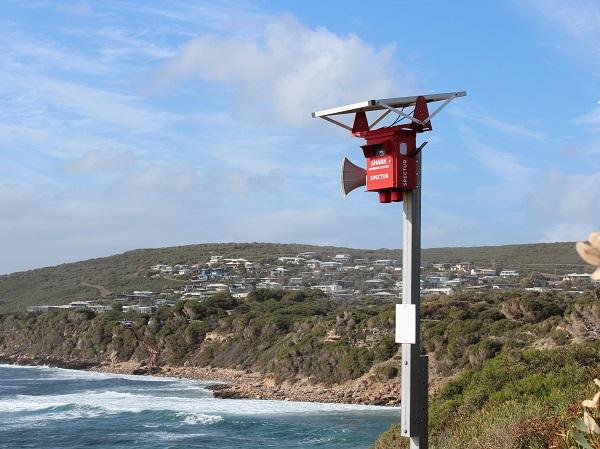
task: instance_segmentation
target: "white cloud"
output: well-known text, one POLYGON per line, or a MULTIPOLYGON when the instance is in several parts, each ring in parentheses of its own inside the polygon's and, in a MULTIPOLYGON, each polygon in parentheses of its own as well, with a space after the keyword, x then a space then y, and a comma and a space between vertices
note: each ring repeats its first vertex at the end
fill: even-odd
POLYGON ((209 33, 192 40, 183 46, 179 54, 165 65, 157 76, 164 86, 181 79, 197 78, 226 84, 234 88, 236 105, 254 113, 263 108, 271 108, 275 116, 287 122, 296 124, 308 120, 310 112, 342 103, 358 101, 365 98, 401 95, 413 84, 413 77, 404 69, 401 78, 393 60, 394 46, 376 48, 354 35, 339 36, 323 28, 309 29, 290 16, 270 19, 261 34, 255 38, 221 38, 209 33))
POLYGON ((574 123, 581 125, 590 127, 592 129, 596 130, 600 130, 600 107, 596 107, 591 111, 578 117, 574 119, 574 123))
POLYGON ((600 41, 600 4, 594 0, 579 0, 575 1, 553 0, 528 0, 525 2, 519 2, 519 7, 524 4, 530 8, 536 16, 541 18, 563 33, 579 40, 581 44, 591 49, 598 50, 596 46, 600 41))
POLYGON ((88 2, 84 1, 79 1, 77 2, 64 2, 57 5, 56 8, 59 11, 70 14, 79 15, 85 15, 92 14, 93 10, 91 6, 88 2))
POLYGON ((559 171, 553 171, 540 178, 535 187, 529 199, 529 207, 535 212, 540 223, 544 240, 553 241, 571 241, 584 238, 590 232, 600 227, 600 188, 600 171, 587 174, 570 175, 559 171))
POLYGON ((461 125, 459 128, 463 141, 475 159, 488 169, 496 173, 504 180, 522 180, 532 174, 532 170, 524 164, 520 163, 515 155, 507 151, 499 150, 481 141, 476 132, 467 126, 461 125))
POLYGON ((78 157, 66 161, 65 168, 72 173, 83 174, 110 172, 119 172, 130 168, 133 163, 133 155, 131 151, 121 151, 99 150, 89 151, 78 157))
POLYGON ((131 193, 141 194, 161 192, 166 193, 170 193, 180 191, 190 191, 196 188, 198 180, 197 174, 194 170, 187 166, 176 164, 161 163, 152 165, 139 172, 131 172, 119 187, 131 193))
POLYGON ((467 100, 467 105, 460 104, 450 109, 450 113, 458 117, 467 119, 473 122, 479 123, 489 128, 497 130, 503 133, 524 137, 542 142, 546 140, 547 136, 544 132, 527 127, 521 124, 517 124, 498 119, 490 114, 486 109, 467 100))
POLYGON ((37 94, 44 101, 76 112, 86 117, 95 119, 107 124, 128 129, 135 132, 148 132, 157 130, 170 118, 168 114, 149 110, 136 104, 137 98, 130 94, 122 94, 100 89, 88 87, 83 85, 44 77, 33 77, 26 80, 31 93, 37 94))
POLYGON ((565 222, 552 226, 543 233, 543 240, 546 242, 561 242, 570 241, 585 240, 590 232, 598 230, 598 225, 594 226, 589 224, 578 222, 565 222))

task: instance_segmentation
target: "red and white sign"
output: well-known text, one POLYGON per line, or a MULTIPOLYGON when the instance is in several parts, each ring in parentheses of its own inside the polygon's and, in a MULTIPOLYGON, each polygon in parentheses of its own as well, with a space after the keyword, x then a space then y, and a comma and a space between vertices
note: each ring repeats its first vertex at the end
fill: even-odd
POLYGON ((394 186, 394 162, 391 155, 382 156, 371 158, 367 158, 367 171, 366 175, 367 183, 367 191, 377 190, 391 188, 394 186))

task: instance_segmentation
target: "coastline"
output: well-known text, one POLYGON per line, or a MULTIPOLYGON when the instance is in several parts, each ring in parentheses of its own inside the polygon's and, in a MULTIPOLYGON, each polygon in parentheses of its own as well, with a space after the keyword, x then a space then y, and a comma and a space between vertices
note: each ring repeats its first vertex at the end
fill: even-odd
MULTIPOLYGON (((277 381, 273 376, 247 370, 207 367, 179 366, 162 366, 159 370, 152 372, 152 376, 177 377, 195 380, 214 381, 219 383, 210 388, 216 398, 277 400, 326 403, 340 403, 389 406, 398 406, 400 402, 400 379, 398 378, 383 382, 376 380, 374 376, 368 373, 359 378, 340 384, 327 385, 318 383, 313 383, 308 379, 277 381)), ((49 357, 29 357, 21 355, 12 355, 0 354, 0 363, 16 365, 45 366, 119 374, 139 374, 144 369, 138 362, 102 363, 70 359, 60 359, 49 357)))

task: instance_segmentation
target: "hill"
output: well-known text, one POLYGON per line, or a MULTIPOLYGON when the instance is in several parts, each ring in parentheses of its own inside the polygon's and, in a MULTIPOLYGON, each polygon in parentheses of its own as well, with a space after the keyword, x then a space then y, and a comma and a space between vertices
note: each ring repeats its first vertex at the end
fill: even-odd
MULTIPOLYGON (((244 258, 258 263, 277 263, 276 257, 294 255, 303 252, 311 251, 324 258, 340 253, 350 254, 354 257, 362 257, 374 259, 401 259, 401 251, 388 249, 370 250, 315 245, 254 243, 243 244, 235 243, 203 244, 164 248, 135 250, 116 255, 0 276, 0 312, 13 311, 28 305, 43 304, 57 305, 76 300, 94 299, 106 292, 119 292, 135 290, 159 290, 178 285, 177 281, 166 279, 156 279, 145 276, 149 267, 158 263, 205 263, 213 255, 244 258)), ((494 264, 524 271, 554 271, 557 264, 565 264, 560 269, 572 270, 581 262, 573 249, 573 243, 537 244, 423 249, 423 263, 468 261, 482 265, 494 264)))

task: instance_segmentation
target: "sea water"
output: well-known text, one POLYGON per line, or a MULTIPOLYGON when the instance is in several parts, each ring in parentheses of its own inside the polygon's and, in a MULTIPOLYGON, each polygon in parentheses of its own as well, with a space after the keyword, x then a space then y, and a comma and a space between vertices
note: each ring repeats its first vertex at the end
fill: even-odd
POLYGON ((368 448, 388 426, 399 419, 399 409, 372 406, 260 400, 216 399, 207 388, 210 382, 171 378, 107 374, 45 367, 31 367, 0 365, 0 448, 38 448, 42 449, 87 448, 158 448, 244 449, 249 448, 368 448))

